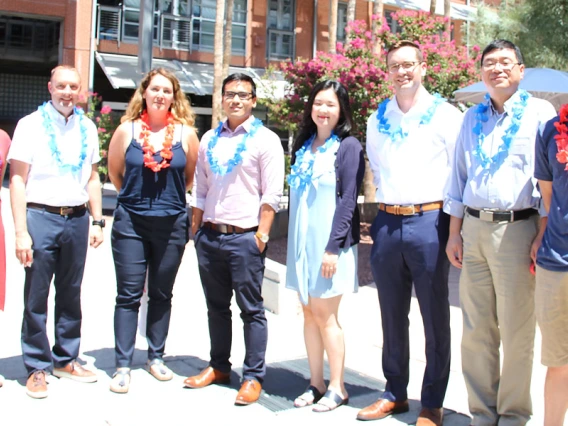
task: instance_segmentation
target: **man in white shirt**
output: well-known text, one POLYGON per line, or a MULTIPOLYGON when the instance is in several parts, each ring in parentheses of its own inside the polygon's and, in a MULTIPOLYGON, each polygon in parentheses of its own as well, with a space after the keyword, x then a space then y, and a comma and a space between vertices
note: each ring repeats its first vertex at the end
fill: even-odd
POLYGON ((523 58, 518 47, 506 40, 495 40, 484 49, 481 59, 481 75, 488 92, 483 102, 467 111, 457 144, 450 190, 443 208, 451 217, 447 254, 452 264, 461 269, 460 282, 460 299, 463 317, 463 331, 461 347, 462 369, 468 391, 468 401, 473 425, 524 425, 531 418, 532 406, 530 394, 535 330, 535 280, 531 273, 531 251, 535 251, 538 243, 531 248, 538 231, 539 196, 534 176, 535 140, 540 126, 556 115, 554 108, 548 101, 535 98, 519 87, 524 71, 523 58), (500 351, 501 342, 503 346, 502 357, 500 351))
POLYGON ((10 193, 16 236, 16 257, 25 268, 24 311, 22 330, 22 348, 24 363, 29 375, 25 390, 31 398, 45 398, 47 394, 46 374, 69 378, 81 382, 94 382, 98 379, 94 373, 83 368, 76 360, 79 354, 81 323, 81 305, 80 294, 88 243, 97 248, 103 241, 103 228, 101 192, 97 163, 100 159, 97 128, 76 106, 81 88, 79 73, 75 68, 63 65, 53 69, 48 85, 51 101, 40 106, 37 111, 21 119, 16 127, 8 159, 11 165, 10 193), (47 302, 52 277, 56 291, 54 312, 55 326, 55 345, 51 348, 46 334, 47 302), (87 201, 93 220, 89 238, 89 216, 86 206, 87 201))
POLYGON ((429 94, 421 83, 426 71, 426 65, 419 47, 410 41, 403 41, 390 48, 387 57, 387 67, 395 92, 394 98, 385 100, 368 120, 366 148, 377 191, 379 211, 371 229, 373 241, 371 264, 380 302, 384 342, 382 362, 384 375, 387 381, 385 391, 378 401, 360 411, 357 418, 361 420, 376 420, 409 410, 407 388, 409 377, 409 314, 413 282, 422 314, 426 340, 426 367, 423 381, 421 399, 422 407, 416 424, 420 426, 441 425, 443 420, 443 403, 449 377, 450 361, 450 323, 448 293, 449 264, 444 252, 449 230, 449 216, 442 212, 442 203, 450 174, 455 145, 463 114, 440 97, 429 94))

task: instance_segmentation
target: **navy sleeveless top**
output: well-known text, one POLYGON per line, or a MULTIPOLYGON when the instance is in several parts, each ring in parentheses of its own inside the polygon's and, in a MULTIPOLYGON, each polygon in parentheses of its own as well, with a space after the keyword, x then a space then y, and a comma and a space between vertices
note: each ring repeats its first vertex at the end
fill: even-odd
MULTIPOLYGON (((180 142, 173 145, 172 150, 173 156, 170 162, 170 167, 163 169, 156 173, 144 166, 142 146, 133 138, 125 153, 125 172, 121 189, 116 200, 129 212, 145 216, 171 216, 186 212, 186 180, 185 176, 186 158, 180 136, 180 142)), ((158 151, 153 157, 159 163, 163 160, 158 151)), ((133 124, 133 136, 134 134, 134 122, 133 124)))

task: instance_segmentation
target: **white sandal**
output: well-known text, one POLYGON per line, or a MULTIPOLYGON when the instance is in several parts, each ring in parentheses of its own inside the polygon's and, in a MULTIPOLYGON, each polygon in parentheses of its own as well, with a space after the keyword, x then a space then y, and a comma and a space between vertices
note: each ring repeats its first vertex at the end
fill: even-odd
POLYGON ((149 360, 146 365, 146 368, 151 375, 160 381, 170 381, 173 377, 173 372, 167 367, 162 359, 155 358, 157 359, 149 360))
POLYGON ((129 387, 131 379, 130 374, 130 368, 118 368, 114 374, 110 384, 110 391, 117 393, 126 393, 129 391, 129 387))

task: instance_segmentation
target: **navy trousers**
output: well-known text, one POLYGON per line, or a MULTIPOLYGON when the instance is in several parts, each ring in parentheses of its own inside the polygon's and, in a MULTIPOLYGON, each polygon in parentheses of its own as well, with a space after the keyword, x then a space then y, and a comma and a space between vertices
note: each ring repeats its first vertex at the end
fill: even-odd
POLYGON ((449 216, 441 211, 430 211, 411 216, 396 216, 380 210, 370 230, 374 242, 371 254, 371 263, 374 279, 377 286, 380 305, 384 340, 382 362, 384 375, 387 380, 385 392, 383 397, 392 401, 402 401, 407 399, 407 387, 409 379, 409 314, 413 282, 423 320, 426 345, 426 367, 422 386, 421 403, 426 408, 442 408, 449 377, 450 365, 450 320, 448 290, 449 261, 444 251, 449 233, 449 216))
POLYGON ((131 366, 135 345, 139 309, 146 279, 148 277, 148 304, 146 332, 148 344, 148 360, 161 359, 164 355, 171 314, 171 303, 174 283, 188 240, 188 217, 186 212, 173 216, 158 217, 138 215, 127 211, 119 204, 115 210, 111 241, 117 281, 117 293, 114 320, 116 368, 131 366))
POLYGON ((70 216, 63 216, 41 210, 28 208, 27 213, 27 227, 33 243, 33 262, 31 267, 25 268, 24 309, 22 328, 22 350, 24 363, 29 375, 37 370, 52 371, 53 366, 62 367, 78 357, 79 353, 82 316, 81 311, 81 287, 88 244, 89 216, 86 210, 70 216), (55 342, 52 349, 46 333, 47 303, 51 282, 53 278, 56 293, 54 310, 55 334, 55 342))
POLYGON ((210 366, 228 374, 231 370, 230 358, 232 339, 232 319, 230 307, 233 290, 237 304, 241 311, 240 315, 244 325, 244 335, 246 351, 243 368, 243 380, 254 379, 262 383, 266 372, 265 357, 267 342, 267 325, 261 293, 264 272, 265 252, 260 254, 253 232, 241 234, 222 234, 210 229, 201 228, 194 238, 198 259, 200 275, 207 304, 209 329, 211 345, 210 358, 210 366))

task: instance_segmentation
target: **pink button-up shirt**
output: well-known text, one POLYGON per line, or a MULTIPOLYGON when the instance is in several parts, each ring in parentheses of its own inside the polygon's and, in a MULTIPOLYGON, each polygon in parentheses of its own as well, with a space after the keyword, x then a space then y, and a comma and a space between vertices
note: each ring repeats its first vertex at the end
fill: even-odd
MULTIPOLYGON (((204 211, 203 222, 227 224, 244 228, 256 227, 259 223, 260 207, 265 203, 276 211, 283 191, 284 173, 284 155, 280 139, 276 134, 263 126, 250 138, 246 140, 246 148, 241 154, 243 160, 229 173, 222 175, 213 173, 208 162, 207 155, 208 144, 214 134, 214 130, 208 131, 202 138, 200 143, 194 181, 192 205, 204 211)), ((225 121, 213 153, 219 165, 224 166, 234 156, 237 146, 250 130, 255 117, 251 117, 232 132, 225 121)))

